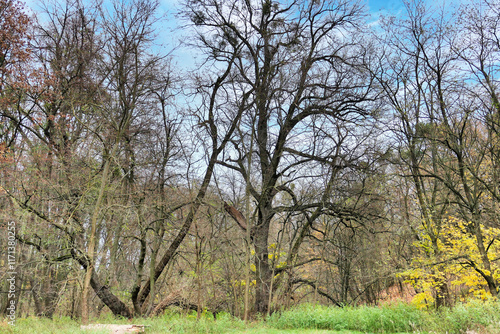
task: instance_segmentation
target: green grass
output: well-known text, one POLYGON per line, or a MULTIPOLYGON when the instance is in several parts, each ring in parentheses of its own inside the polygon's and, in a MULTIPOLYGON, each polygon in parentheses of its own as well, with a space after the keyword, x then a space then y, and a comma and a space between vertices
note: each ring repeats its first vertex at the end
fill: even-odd
POLYGON ((0 323, 0 333, 11 334, 9 333, 30 334, 102 334, 109 334, 109 332, 103 331, 85 331, 80 329, 80 325, 79 323, 68 318, 55 318, 52 320, 44 318, 36 318, 32 318, 16 319, 14 327, 6 323, 7 322, 0 323))
POLYGON ((304 329, 308 328, 332 330, 354 330, 362 332, 383 333, 414 332, 422 321, 424 314, 413 307, 402 304, 383 307, 352 307, 338 308, 306 305, 280 314, 275 314, 269 319, 269 323, 278 328, 285 329, 300 328, 304 329))
MULTIPOLYGON (((134 319, 133 323, 147 325, 147 334, 173 333, 200 334, 204 333, 217 334, 243 333, 248 334, 323 334, 327 333, 344 334, 379 333, 408 333, 463 334, 468 328, 482 334, 493 334, 500 333, 500 302, 489 301, 487 302, 473 302, 456 306, 452 309, 443 309, 439 311, 422 311, 410 305, 402 304, 387 305, 382 307, 348 307, 342 308, 306 305, 302 305, 292 309, 274 314, 265 321, 255 321, 248 324, 227 314, 219 314, 216 322, 209 313, 197 322, 195 313, 186 316, 178 313, 168 312, 158 318, 134 319)), ((9 326, 5 319, 0 324, 0 333, 13 334, 66 334, 103 334, 107 331, 81 331, 79 322, 63 317, 52 320, 37 318, 16 319, 16 326, 9 326)), ((129 324, 129 320, 119 320, 108 315, 94 320, 95 323, 129 324)))
POLYGON ((380 307, 370 307, 366 306, 338 308, 321 306, 301 305, 294 309, 285 311, 279 314, 273 314, 266 324, 281 329, 313 329, 358 331, 364 333, 429 333, 458 334, 465 333, 467 329, 474 330, 482 334, 500 334, 500 303, 496 301, 488 301, 486 302, 473 302, 466 304, 460 304, 451 309, 442 309, 438 311, 429 311, 419 310, 414 306, 406 304, 397 304, 380 307))

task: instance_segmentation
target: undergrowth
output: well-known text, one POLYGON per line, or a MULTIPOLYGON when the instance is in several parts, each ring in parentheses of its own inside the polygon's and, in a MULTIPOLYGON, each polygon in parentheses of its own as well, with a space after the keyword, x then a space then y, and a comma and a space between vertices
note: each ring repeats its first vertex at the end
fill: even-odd
POLYGON ((432 333, 455 334, 465 333, 469 330, 476 331, 481 334, 500 334, 500 303, 496 301, 487 301, 481 302, 475 301, 465 304, 460 304, 452 308, 442 308, 438 310, 419 310, 415 306, 401 303, 381 306, 382 307, 365 306, 340 308, 334 307, 304 305, 282 312, 273 314, 268 320, 268 325, 282 329, 302 328, 332 330, 352 330, 367 333, 432 333))
MULTIPOLYGON (((147 334, 171 333, 184 333, 188 334, 207 333, 213 334, 238 333, 258 334, 285 333, 309 334, 314 333, 343 333, 347 334, 362 333, 408 333, 463 334, 468 330, 481 334, 500 334, 500 301, 487 301, 485 302, 473 302, 458 305, 452 308, 443 308, 439 310, 419 310, 414 306, 402 303, 376 307, 370 306, 348 307, 341 308, 316 305, 301 305, 291 309, 275 313, 265 320, 258 320, 246 324, 242 321, 227 314, 218 314, 216 322, 211 314, 204 314, 200 320, 196 320, 196 312, 186 315, 170 311, 156 318, 134 319, 132 323, 147 325, 147 334)), ((33 318, 16 319, 16 326, 10 326, 6 320, 0 321, 0 333, 13 334, 43 334, 48 333, 67 334, 103 334, 107 331, 82 331, 78 322, 64 317, 51 319, 33 318)), ((96 323, 130 324, 128 319, 116 319, 108 314, 92 321, 96 323)))

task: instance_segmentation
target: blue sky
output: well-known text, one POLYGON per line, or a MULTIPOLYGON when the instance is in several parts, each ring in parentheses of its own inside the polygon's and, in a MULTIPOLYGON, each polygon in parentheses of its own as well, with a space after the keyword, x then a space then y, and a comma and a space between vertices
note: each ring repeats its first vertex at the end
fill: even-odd
POLYGON ((403 5, 401 0, 367 0, 367 4, 369 8, 370 11, 375 13, 381 10, 388 11, 392 12, 401 9, 403 5))
MULTIPOLYGON (((172 48, 178 45, 183 37, 183 33, 179 29, 174 32, 174 28, 178 27, 179 23, 174 16, 175 12, 179 9, 178 5, 182 0, 160 0, 159 15, 165 15, 166 19, 161 24, 161 28, 157 29, 158 37, 157 44, 161 44, 158 52, 161 54, 169 53, 172 48)), ((404 12, 403 0, 360 0, 366 7, 366 8, 373 16, 373 21, 376 21, 380 15, 397 15, 404 12)), ((183 66, 187 65, 190 67, 194 66, 193 52, 185 49, 178 49, 173 52, 174 57, 174 61, 183 66)), ((25 2, 27 6, 35 12, 40 9, 38 0, 20 0, 25 2)), ((423 0, 430 3, 445 2, 449 4, 462 2, 467 0, 423 0)))
MULTIPOLYGON (((170 33, 168 31, 179 25, 178 24, 173 16, 178 8, 176 8, 181 0, 160 0, 161 4, 161 10, 167 13, 167 22, 162 23, 162 28, 168 33, 162 33, 162 39, 166 49, 174 45, 178 45, 179 41, 182 37, 182 32, 179 31, 170 33)), ((389 15, 393 16, 404 15, 405 11, 404 0, 359 0, 372 15, 373 22, 376 22, 381 15, 389 15)), ((190 67, 194 66, 193 52, 185 49, 179 49, 174 52, 174 63, 182 64, 182 66, 188 65, 190 67)), ((431 6, 443 4, 447 6, 459 5, 461 3, 466 3, 471 0, 422 0, 431 6)))
MULTIPOLYGON (((179 24, 173 15, 176 11, 180 0, 160 0, 161 5, 160 10, 166 14, 167 20, 162 25, 161 39, 163 44, 164 50, 167 50, 173 46, 179 44, 179 40, 182 39, 182 32, 173 30, 179 24)), ((360 0, 366 7, 366 8, 373 16, 374 22, 381 15, 389 14, 396 15, 404 10, 403 0, 360 0)), ((195 62, 193 58, 194 54, 192 50, 178 49, 173 53, 174 57, 174 62, 183 67, 186 66, 193 67, 195 62)), ((435 2, 435 0, 426 0, 431 1, 435 2)))

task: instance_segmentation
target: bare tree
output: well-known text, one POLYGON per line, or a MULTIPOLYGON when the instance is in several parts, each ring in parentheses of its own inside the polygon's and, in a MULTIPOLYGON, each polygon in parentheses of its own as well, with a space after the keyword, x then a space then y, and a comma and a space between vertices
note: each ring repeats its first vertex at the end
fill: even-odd
MULTIPOLYGON (((238 224, 245 230, 249 229, 255 253, 254 257, 256 285, 255 312, 267 313, 274 269, 269 262, 269 242, 271 225, 278 211, 275 205, 279 193, 288 193, 295 198, 291 185, 301 179, 311 180, 318 176, 327 177, 326 194, 336 181, 336 171, 349 163, 343 159, 343 139, 327 135, 330 129, 341 123, 358 122, 372 113, 366 102, 374 99, 370 77, 365 67, 369 57, 354 34, 361 23, 361 9, 356 3, 323 1, 317 2, 285 2, 263 1, 257 2, 187 1, 183 13, 195 26, 198 36, 198 45, 206 51, 208 58, 219 64, 227 63, 235 45, 241 45, 235 63, 241 85, 252 89, 251 101, 240 126, 239 136, 232 139, 232 147, 218 164, 238 172, 247 185, 255 202, 256 218, 252 225, 238 224), (250 171, 246 162, 251 157, 252 161, 250 171), (255 149, 252 148, 251 138, 255 138, 255 149)), ((296 254, 305 235, 325 205, 325 198, 320 196, 319 201, 304 207, 317 208, 316 212, 305 215, 307 220, 289 253, 296 254)), ((238 221, 242 214, 238 216, 227 206, 229 213, 238 221)), ((240 91, 234 98, 241 99, 244 95, 240 91)), ((290 261, 294 262, 295 255, 291 255, 290 261)))

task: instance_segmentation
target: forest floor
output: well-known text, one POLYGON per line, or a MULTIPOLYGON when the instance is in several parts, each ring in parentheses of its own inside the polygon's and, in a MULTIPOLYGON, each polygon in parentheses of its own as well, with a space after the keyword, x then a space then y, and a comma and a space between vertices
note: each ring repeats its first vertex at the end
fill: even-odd
MULTIPOLYGON (((451 308, 444 308, 439 310, 421 309, 409 304, 398 304, 379 306, 365 306, 340 308, 317 305, 301 305, 293 309, 276 313, 265 319, 259 319, 246 323, 228 314, 217 314, 217 321, 210 313, 204 314, 198 321, 196 313, 188 313, 169 311, 157 318, 116 319, 108 313, 91 321, 96 324, 145 325, 145 334, 238 334, 282 334, 286 333, 297 334, 362 334, 375 333, 398 334, 500 334, 500 301, 476 301, 465 304, 459 304, 451 308)), ((52 319, 32 317, 20 317, 11 325, 6 319, 0 320, 0 334, 110 334, 111 330, 101 329, 85 330, 80 328, 81 322, 65 317, 56 317, 52 319)))
MULTIPOLYGON (((249 324, 246 328, 236 328, 232 327, 218 328, 211 328, 204 331, 199 328, 188 329, 174 328, 169 327, 168 324, 162 324, 158 321, 153 325, 149 325, 146 329, 145 334, 158 334, 179 333, 192 334, 199 333, 207 333, 214 334, 218 333, 245 334, 283 334, 287 333, 294 334, 365 334, 369 332, 353 331, 339 331, 312 329, 277 329, 269 326, 262 322, 249 324)), ((5 334, 74 334, 111 334, 111 330, 101 329, 90 330, 82 329, 77 321, 67 320, 51 320, 39 318, 30 318, 28 319, 18 319, 13 327, 5 322, 0 322, 0 333, 5 334)), ((410 334, 408 333, 396 333, 399 334, 410 334)), ((189 319, 186 324, 190 322, 189 319)))

